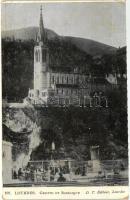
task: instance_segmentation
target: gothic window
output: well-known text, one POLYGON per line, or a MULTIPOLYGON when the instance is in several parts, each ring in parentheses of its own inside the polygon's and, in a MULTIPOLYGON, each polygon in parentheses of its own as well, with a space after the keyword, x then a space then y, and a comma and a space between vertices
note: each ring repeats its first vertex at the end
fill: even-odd
POLYGON ((57 84, 59 84, 59 75, 57 78, 57 84))
POLYGON ((43 58, 43 62, 46 62, 46 50, 44 49, 42 53, 43 58))
POLYGON ((52 82, 54 85, 55 78, 54 80, 54 76, 52 76, 52 82))
POLYGON ((73 76, 71 79, 72 85, 73 83, 73 76))
POLYGON ((38 49, 38 62, 40 62, 40 51, 38 49))
POLYGON ((67 77, 67 85, 68 83, 68 75, 67 77))
POLYGON ((37 52, 36 50, 35 55, 36 62, 38 62, 38 50, 37 52))
POLYGON ((2 156, 4 159, 6 156, 6 152, 4 150, 2 156))
POLYGON ((62 85, 64 82, 64 77, 62 75, 62 85))
POLYGON ((79 77, 76 78, 76 82, 78 85, 79 81, 79 77))

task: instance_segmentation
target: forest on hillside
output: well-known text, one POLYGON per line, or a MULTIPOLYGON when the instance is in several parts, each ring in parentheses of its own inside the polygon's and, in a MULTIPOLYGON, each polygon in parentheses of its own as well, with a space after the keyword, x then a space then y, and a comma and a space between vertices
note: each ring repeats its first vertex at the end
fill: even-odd
MULTIPOLYGON (((88 54, 80 49, 70 42, 69 42, 64 39, 60 39, 56 38, 48 41, 49 52, 50 58, 50 67, 55 71, 70 72, 77 68, 80 73, 89 74, 99 76, 110 73, 119 73, 122 75, 126 73, 126 47, 117 50, 116 54, 109 54, 101 55, 97 57, 92 57, 94 56, 88 54)), ((22 40, 9 40, 3 39, 2 42, 2 94, 4 99, 5 97, 9 101, 17 102, 21 102, 28 94, 28 89, 33 87, 33 52, 35 43, 34 40, 30 40, 26 41, 22 40)))

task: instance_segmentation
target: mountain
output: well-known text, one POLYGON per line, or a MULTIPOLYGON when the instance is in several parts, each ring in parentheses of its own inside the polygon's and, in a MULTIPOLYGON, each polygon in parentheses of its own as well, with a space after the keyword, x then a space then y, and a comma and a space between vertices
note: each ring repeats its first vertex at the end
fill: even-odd
MULTIPOLYGON (((47 33, 48 40, 49 39, 53 39, 58 38, 61 40, 65 40, 70 42, 80 49, 93 56, 101 55, 104 54, 108 54, 115 53, 117 49, 116 48, 99 42, 92 40, 83 38, 73 37, 64 36, 60 36, 52 30, 46 29, 47 33)), ((38 31, 38 27, 27 27, 29 28, 25 28, 13 30, 3 31, 2 34, 2 38, 12 38, 24 40, 29 40, 31 39, 35 40, 38 31)))
MULTIPOLYGON (((14 30, 2 31, 2 38, 12 38, 24 40, 28 40, 32 39, 35 40, 36 38, 36 36, 38 32, 38 27, 30 27, 26 28, 23 28, 14 30)), ((48 39, 52 39, 58 36, 54 31, 47 29, 46 28, 48 39)))
POLYGON ((108 54, 115 53, 117 49, 114 47, 98 42, 93 40, 81 38, 71 37, 66 37, 66 39, 70 41, 70 42, 74 44, 80 49, 91 55, 95 56, 96 55, 108 54))

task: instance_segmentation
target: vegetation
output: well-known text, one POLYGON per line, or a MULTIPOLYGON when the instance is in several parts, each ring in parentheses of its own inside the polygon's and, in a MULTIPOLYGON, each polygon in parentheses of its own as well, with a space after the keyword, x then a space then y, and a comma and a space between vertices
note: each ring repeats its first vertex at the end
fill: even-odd
MULTIPOLYGON (((54 40, 49 40, 48 42, 50 54, 50 66, 55 70, 72 72, 76 66, 81 73, 90 73, 97 76, 112 73, 116 73, 121 75, 119 87, 120 88, 107 92, 109 108, 105 109, 73 108, 75 107, 63 108, 48 108, 45 112, 45 109, 41 110, 36 109, 36 113, 39 113, 37 119, 41 119, 40 124, 42 128, 41 136, 41 140, 44 141, 38 148, 33 151, 32 158, 35 159, 47 158, 50 156, 51 146, 51 142, 55 140, 56 148, 55 156, 64 157, 62 156, 85 160, 90 158, 89 149, 90 145, 100 145, 100 154, 102 159, 126 158, 128 149, 127 144, 127 100, 126 82, 122 77, 125 72, 126 74, 126 48, 122 48, 117 50, 116 54, 107 54, 94 57, 79 49, 74 45, 62 39, 56 39, 54 40)), ((25 41, 15 40, 8 41, 6 40, 2 40, 2 78, 3 98, 7 98, 10 101, 19 102, 23 100, 23 98, 27 96, 28 91, 33 85, 33 55, 34 41, 32 40, 25 41)), ((32 112, 28 110, 24 111, 29 116, 33 117, 32 112)))
MULTIPOLYGON (((49 40, 48 43, 50 54, 50 67, 57 71, 65 71, 69 72, 74 70, 75 67, 81 73, 86 73, 86 74, 90 73, 99 76, 103 75, 107 73, 120 73, 122 74, 126 72, 126 55, 125 48, 118 50, 116 54, 102 55, 95 58, 83 51, 78 48, 72 43, 62 39, 55 38, 54 40, 49 40)), ((33 88, 33 56, 34 44, 35 44, 33 40, 24 41, 18 40, 8 40, 2 39, 2 79, 3 98, 7 98, 9 102, 10 101, 14 101, 18 102, 23 100, 23 98, 27 96, 28 92, 28 88, 33 88)))
MULTIPOLYGON (((110 102, 110 107, 106 109, 105 108, 97 109, 69 107, 70 108, 55 108, 51 107, 46 110, 44 109, 38 111, 41 119, 41 125, 42 129, 41 134, 41 140, 44 141, 32 154, 32 159, 42 158, 47 159, 51 154, 51 144, 54 140, 56 146, 56 150, 55 155, 56 158, 70 157, 74 159, 84 159, 82 160, 90 159, 90 146, 95 145, 100 145, 100 159, 112 159, 127 158, 128 149, 127 142, 127 114, 126 110, 123 106, 124 102, 122 98, 120 100, 120 95, 116 90, 116 98, 119 98, 117 106, 114 102, 110 102)), ((112 100, 110 96, 108 100, 112 100)))

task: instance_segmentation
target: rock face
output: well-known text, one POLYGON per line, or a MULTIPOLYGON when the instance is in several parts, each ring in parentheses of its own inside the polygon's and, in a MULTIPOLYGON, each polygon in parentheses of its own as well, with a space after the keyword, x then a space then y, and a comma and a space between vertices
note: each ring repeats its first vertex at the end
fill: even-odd
POLYGON ((13 131, 16 132, 22 132, 25 128, 28 132, 32 131, 33 127, 33 121, 31 120, 30 119, 23 111, 23 109, 11 108, 13 109, 9 109, 6 115, 5 114, 4 124, 13 131))
POLYGON ((17 108, 13 107, 15 108, 9 108, 4 110, 3 129, 3 139, 5 139, 12 142, 13 146, 12 148, 13 166, 16 168, 23 167, 21 166, 26 166, 30 158, 32 152, 40 143, 41 142, 40 137, 40 127, 37 123, 35 119, 35 118, 37 114, 32 108, 27 110, 27 112, 25 112, 26 109, 24 108, 17 108), (31 112, 31 116, 30 114, 31 112))

